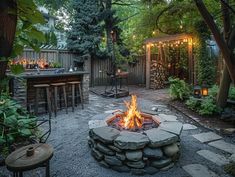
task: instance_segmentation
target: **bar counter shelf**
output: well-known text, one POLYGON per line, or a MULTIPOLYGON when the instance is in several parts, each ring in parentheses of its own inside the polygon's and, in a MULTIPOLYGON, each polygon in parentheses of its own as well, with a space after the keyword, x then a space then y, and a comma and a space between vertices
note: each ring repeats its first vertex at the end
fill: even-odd
MULTIPOLYGON (((62 82, 66 83, 69 82, 76 81, 80 81, 82 86, 83 96, 84 102, 88 102, 89 90, 89 72, 85 71, 79 71, 67 72, 62 68, 55 68, 51 69, 45 69, 38 71, 40 70, 32 69, 27 69, 25 72, 18 75, 13 75, 9 71, 7 75, 11 78, 10 81, 10 90, 14 99, 24 106, 27 107, 28 111, 33 112, 34 108, 35 90, 33 86, 33 85, 42 84, 50 84, 62 82)), ((39 110, 38 108, 39 113, 42 113, 46 111, 45 107, 46 103, 42 101, 45 100, 45 95, 44 93, 40 93, 39 104, 39 110)), ((71 90, 67 89, 68 95, 70 95, 71 90)), ((70 98, 68 104, 70 107, 71 103, 70 98)), ((59 105, 62 106, 64 105, 59 105)))

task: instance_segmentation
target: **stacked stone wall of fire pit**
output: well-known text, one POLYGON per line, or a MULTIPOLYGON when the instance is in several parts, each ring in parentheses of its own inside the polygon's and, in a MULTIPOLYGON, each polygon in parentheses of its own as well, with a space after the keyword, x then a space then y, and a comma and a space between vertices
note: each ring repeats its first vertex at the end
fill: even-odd
POLYGON ((174 163, 178 160, 180 153, 180 134, 182 130, 182 123, 178 122, 162 122, 158 128, 154 128, 140 133, 134 132, 124 131, 120 131, 114 128, 107 126, 106 122, 101 120, 93 120, 93 124, 91 121, 89 124, 90 130, 89 132, 88 143, 91 148, 91 153, 94 158, 98 161, 100 165, 121 172, 130 172, 135 175, 152 174, 156 173, 160 170, 166 170, 174 166, 174 163), (98 124, 98 127, 93 126, 98 124))

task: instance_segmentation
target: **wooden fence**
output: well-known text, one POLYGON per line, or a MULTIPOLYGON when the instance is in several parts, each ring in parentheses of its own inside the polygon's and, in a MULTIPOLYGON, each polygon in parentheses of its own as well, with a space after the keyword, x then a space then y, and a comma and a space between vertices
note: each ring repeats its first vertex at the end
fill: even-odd
MULTIPOLYGON (((62 67, 64 67, 66 71, 67 71, 72 64, 73 67, 76 56, 76 55, 67 50, 43 49, 38 53, 34 51, 31 49, 25 49, 22 55, 17 57, 17 58, 21 58, 36 59, 42 58, 49 62, 58 62, 62 64, 62 67)), ((90 85, 93 86, 105 85, 108 81, 106 71, 110 71, 111 69, 111 64, 110 60, 109 60, 93 59, 95 60, 85 62, 85 66, 88 70, 89 73, 90 71, 90 85), (86 66, 86 65, 90 65, 91 66, 86 66)), ((135 85, 138 84, 145 84, 146 76, 146 63, 145 56, 139 56, 138 55, 137 60, 136 64, 128 65, 129 79, 129 84, 135 85)))

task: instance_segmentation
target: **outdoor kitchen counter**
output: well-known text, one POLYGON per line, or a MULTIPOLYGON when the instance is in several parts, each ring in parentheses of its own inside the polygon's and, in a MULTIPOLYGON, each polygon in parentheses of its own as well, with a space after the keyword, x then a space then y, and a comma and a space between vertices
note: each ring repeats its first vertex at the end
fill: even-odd
MULTIPOLYGON (((12 94, 14 98, 15 99, 24 106, 26 106, 28 110, 33 112, 34 108, 35 90, 34 86, 32 85, 39 84, 49 84, 61 82, 65 82, 63 83, 74 81, 81 81, 82 85, 83 95, 84 101, 87 102, 88 101, 89 91, 89 72, 85 71, 78 71, 70 72, 56 73, 55 70, 40 70, 39 74, 38 72, 34 70, 35 71, 27 71, 23 73, 16 76, 12 74, 9 73, 8 76, 12 78, 10 84, 10 89, 12 94)), ((45 111, 44 106, 45 108, 45 97, 43 89, 40 94, 39 103, 39 112, 43 112, 45 111)), ((67 90, 67 94, 69 97, 71 91, 68 87, 67 90)))

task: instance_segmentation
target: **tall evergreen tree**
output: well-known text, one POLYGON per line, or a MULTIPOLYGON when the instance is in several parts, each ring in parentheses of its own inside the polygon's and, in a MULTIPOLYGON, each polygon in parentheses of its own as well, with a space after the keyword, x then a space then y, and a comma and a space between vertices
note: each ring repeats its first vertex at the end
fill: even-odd
POLYGON ((92 56, 96 55, 99 51, 99 45, 101 41, 102 37, 102 32, 103 32, 101 20, 99 18, 100 9, 98 0, 73 0, 72 4, 74 8, 74 18, 71 24, 71 30, 70 32, 69 30, 67 44, 68 42, 68 47, 71 51, 79 53, 80 55, 91 54, 91 57, 92 56))

